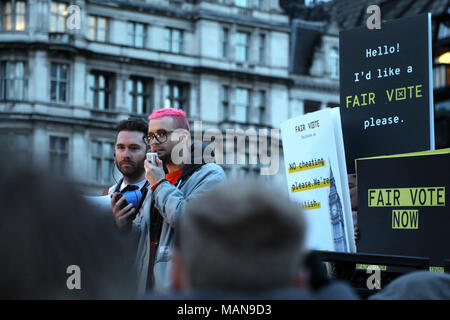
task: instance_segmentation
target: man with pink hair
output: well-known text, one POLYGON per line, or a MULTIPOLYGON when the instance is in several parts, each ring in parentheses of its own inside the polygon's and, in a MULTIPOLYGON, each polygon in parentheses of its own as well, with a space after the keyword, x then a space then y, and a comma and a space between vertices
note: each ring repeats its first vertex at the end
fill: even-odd
POLYGON ((141 211, 133 222, 132 228, 133 232, 139 239, 136 264, 139 280, 139 286, 138 293, 142 295, 149 290, 156 292, 163 292, 171 287, 170 279, 171 259, 175 229, 179 218, 183 214, 187 202, 206 192, 212 187, 226 179, 223 169, 215 163, 205 163, 205 161, 193 158, 194 144, 190 143, 189 123, 185 113, 181 110, 168 108, 154 111, 149 117, 149 126, 147 140, 152 152, 157 153, 156 163, 145 162, 146 178, 151 186, 141 211), (181 161, 178 157, 182 153, 181 161))

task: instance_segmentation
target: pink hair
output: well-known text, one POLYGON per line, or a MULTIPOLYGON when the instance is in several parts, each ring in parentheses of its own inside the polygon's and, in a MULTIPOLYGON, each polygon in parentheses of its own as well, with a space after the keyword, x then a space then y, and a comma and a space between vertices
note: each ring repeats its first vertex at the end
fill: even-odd
POLYGON ((170 117, 174 118, 174 125, 175 123, 176 128, 181 128, 185 129, 189 131, 189 123, 186 116, 185 112, 179 109, 171 108, 164 108, 162 109, 154 110, 150 116, 148 118, 149 120, 154 119, 156 119, 164 117, 170 117))

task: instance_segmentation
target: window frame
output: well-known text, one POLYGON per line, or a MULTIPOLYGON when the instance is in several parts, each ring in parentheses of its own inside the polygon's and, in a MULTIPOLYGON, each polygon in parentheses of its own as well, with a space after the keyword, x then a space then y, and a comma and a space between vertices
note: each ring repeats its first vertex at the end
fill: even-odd
POLYGON ((147 78, 135 76, 130 76, 127 80, 126 90, 127 92, 127 105, 129 108, 131 113, 140 114, 149 114, 151 110, 150 103, 152 95, 152 86, 153 82, 151 78, 147 78), (137 96, 141 96, 144 104, 142 107, 142 111, 139 110, 138 102, 137 96), (141 93, 137 91, 138 85, 139 80, 143 85, 143 92, 141 93), (132 90, 130 91, 129 85, 130 81, 132 84, 132 90))
POLYGON ((262 65, 266 64, 266 46, 267 48, 266 42, 267 42, 266 38, 267 38, 265 33, 259 33, 258 36, 258 63, 262 65))
POLYGON ((255 107, 257 108, 258 116, 258 123, 262 125, 266 125, 267 114, 266 116, 267 106, 267 91, 265 90, 258 90, 257 93, 257 103, 255 107))
POLYGON ((172 81, 168 81, 164 87, 164 96, 163 94, 164 100, 164 109, 169 107, 179 109, 184 111, 187 113, 189 105, 189 84, 184 82, 172 81), (174 89, 176 85, 178 88, 180 93, 180 97, 174 97, 174 89), (178 108, 174 105, 177 101, 180 107, 178 108), (169 93, 167 96, 167 88, 169 89, 168 92, 169 93), (167 105, 167 101, 169 101, 169 105, 167 105))
POLYGON ((68 5, 66 2, 56 1, 50 1, 50 9, 49 11, 50 15, 49 32, 52 33, 62 33, 66 32, 66 24, 68 12, 68 5), (63 22, 63 30, 58 30, 58 23, 61 18, 62 18, 63 22), (52 18, 55 17, 56 25, 56 30, 51 30, 52 24, 52 18), (65 12, 62 14, 60 14, 59 9, 60 4, 65 6, 65 12), (58 7, 58 11, 56 12, 52 12, 52 5, 57 3, 58 7))
POLYGON ((165 30, 165 49, 166 51, 171 53, 182 54, 184 51, 184 30, 182 29, 170 27, 166 27, 165 30), (179 32, 178 49, 179 47, 178 51, 174 49, 173 43, 177 43, 174 39, 174 32, 179 32))
POLYGON ((20 60, 6 60, 0 60, 0 101, 22 101, 26 100, 26 96, 28 85, 28 67, 26 59, 20 60), (16 78, 17 68, 17 63, 22 63, 23 67, 23 72, 21 78, 16 78), (16 96, 17 88, 17 82, 22 80, 22 90, 19 97, 16 96), (7 65, 11 69, 10 65, 14 65, 14 72, 6 72, 7 65), (10 96, 11 88, 14 93, 12 99, 10 96))
POLYGON ((234 0, 234 5, 239 8, 243 8, 248 9, 251 7, 251 0, 234 0), (240 2, 245 2, 245 4, 240 4, 240 2))
POLYGON ((229 50, 230 44, 230 28, 228 27, 223 26, 222 28, 221 26, 221 57, 224 58, 229 58, 230 48, 229 50))
POLYGON ((114 79, 113 74, 101 71, 91 70, 88 75, 88 87, 89 97, 91 97, 91 91, 93 95, 93 101, 90 100, 89 103, 90 107, 94 110, 101 111, 109 111, 113 109, 113 97, 114 87, 113 83, 114 79), (100 91, 105 92, 105 100, 104 98, 105 103, 101 108, 99 105, 99 97, 98 95, 100 91), (100 89, 99 85, 100 81, 99 80, 102 75, 105 79, 105 87, 100 89), (94 75, 94 87, 91 86, 89 77, 94 75))
POLYGON ((88 40, 93 41, 105 43, 109 42, 109 29, 110 25, 109 18, 107 17, 96 15, 91 14, 89 15, 88 16, 88 32, 87 36, 88 40), (105 27, 100 29, 99 24, 99 20, 101 19, 105 20, 105 27), (99 40, 99 31, 105 31, 104 40, 99 40), (90 31, 94 29, 94 36, 92 39, 90 36, 90 31), (91 23, 91 18, 94 18, 95 25, 93 26, 89 23, 91 23))
POLYGON ((49 75, 50 83, 50 101, 56 103, 66 103, 70 101, 70 64, 62 62, 51 61, 50 66, 50 77, 49 75), (63 82, 66 86, 65 93, 65 99, 61 99, 60 94, 60 86, 63 82), (59 67, 66 66, 66 78, 62 79, 60 76, 61 72, 59 67), (54 101, 52 98, 52 84, 54 81, 56 84, 56 96, 54 101), (52 73, 52 69, 55 65, 56 69, 56 78, 53 77, 52 73))
POLYGON ((436 89, 442 89, 446 88, 450 86, 450 65, 446 64, 435 64, 433 67, 433 88, 436 89))
POLYGON ((101 184, 108 184, 112 183, 112 172, 114 172, 115 163, 113 154, 114 154, 115 147, 114 143, 108 140, 102 139, 92 139, 90 142, 90 167, 89 165, 90 171, 89 180, 94 183, 101 184), (104 164, 105 160, 111 163, 111 171, 105 177, 104 174, 105 173, 104 164), (100 151, 101 149, 100 155, 94 155, 93 151, 93 147, 94 143, 100 144, 100 151), (105 153, 104 145, 110 144, 112 153, 109 155, 105 153), (95 161, 99 161, 100 170, 101 171, 97 172, 97 167, 94 168, 93 163, 95 161), (100 175, 100 180, 96 178, 100 175), (94 174, 97 176, 94 179, 94 174))
POLYGON ((127 20, 127 45, 138 48, 146 48, 147 34, 147 24, 139 22, 129 20, 128 22, 127 20), (136 30, 138 25, 141 25, 143 28, 142 42, 142 46, 139 46, 135 43, 137 43, 136 38, 137 40, 137 34, 136 30), (131 33, 129 29, 131 25, 132 31, 131 29, 131 33))
POLYGON ((230 95, 231 89, 229 85, 221 85, 220 92, 221 109, 222 111, 221 117, 222 121, 229 121, 230 115, 230 95))
POLYGON ((10 0, 6 2, 0 2, 0 31, 13 32, 23 32, 27 31, 28 19, 28 1, 24 0, 10 0), (24 3, 24 8, 25 12, 19 15, 23 17, 23 21, 24 25, 23 29, 17 29, 18 14, 17 11, 18 8, 17 3, 24 3), (11 28, 9 29, 6 28, 6 16, 7 16, 5 7, 9 2, 11 5, 11 11, 10 15, 11 23, 11 28))
POLYGON ((69 160, 70 141, 69 137, 65 136, 60 136, 51 134, 49 137, 49 149, 48 147, 49 153, 49 166, 51 171, 55 173, 62 174, 69 174, 69 164, 70 158, 69 160), (65 140, 66 142, 65 146, 67 146, 65 150, 56 149, 52 149, 52 139, 57 139, 57 141, 61 141, 65 140), (60 171, 61 167, 59 161, 64 162, 64 167, 62 171, 60 171), (55 158, 57 161, 53 162, 55 158))
POLYGON ((235 43, 236 49, 235 56, 235 60, 239 63, 245 63, 249 62, 250 54, 251 37, 251 33, 250 32, 238 30, 236 33, 235 43), (243 61, 239 57, 239 48, 244 48, 245 57, 243 61), (239 36, 241 35, 245 35, 246 37, 246 43, 244 44, 239 42, 239 36))
POLYGON ((235 90, 235 101, 233 111, 232 120, 236 122, 243 123, 247 123, 249 120, 249 110, 251 107, 251 91, 249 88, 243 87, 236 87, 235 90), (243 91, 247 93, 247 100, 245 104, 244 104, 239 101, 238 100, 239 96, 238 91, 243 91), (239 119, 238 114, 238 108, 242 108, 243 106, 244 110, 244 119, 239 119))

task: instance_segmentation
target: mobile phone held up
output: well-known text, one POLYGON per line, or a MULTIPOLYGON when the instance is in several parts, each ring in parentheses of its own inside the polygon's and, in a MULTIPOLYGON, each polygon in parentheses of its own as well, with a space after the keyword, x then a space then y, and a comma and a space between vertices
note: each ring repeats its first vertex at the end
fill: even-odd
POLYGON ((151 163, 155 165, 157 165, 156 161, 157 153, 149 152, 146 155, 146 159, 151 163))

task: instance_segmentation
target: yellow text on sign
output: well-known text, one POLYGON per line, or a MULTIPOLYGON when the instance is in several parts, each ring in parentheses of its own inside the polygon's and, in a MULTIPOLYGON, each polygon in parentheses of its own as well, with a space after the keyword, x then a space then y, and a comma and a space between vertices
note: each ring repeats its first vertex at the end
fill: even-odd
POLYGON ((392 229, 418 229, 418 210, 393 210, 392 213, 392 229))
POLYGON ((297 192, 315 189, 325 187, 329 187, 330 185, 330 181, 331 180, 327 179, 319 182, 300 184, 298 185, 293 185, 291 188, 291 192, 297 192))
POLYGON ((303 205, 300 207, 304 210, 308 210, 319 209, 321 208, 321 203, 319 202, 317 202, 315 203, 303 205))
POLYGON ((325 165, 325 161, 323 160, 321 161, 311 163, 307 163, 300 165, 300 164, 296 166, 292 167, 289 168, 289 173, 293 173, 302 171, 317 168, 326 166, 325 165))
POLYGON ((445 206, 445 187, 421 187, 417 188, 398 188, 376 189, 368 189, 368 207, 380 207, 407 206, 411 207, 430 206, 445 206))

